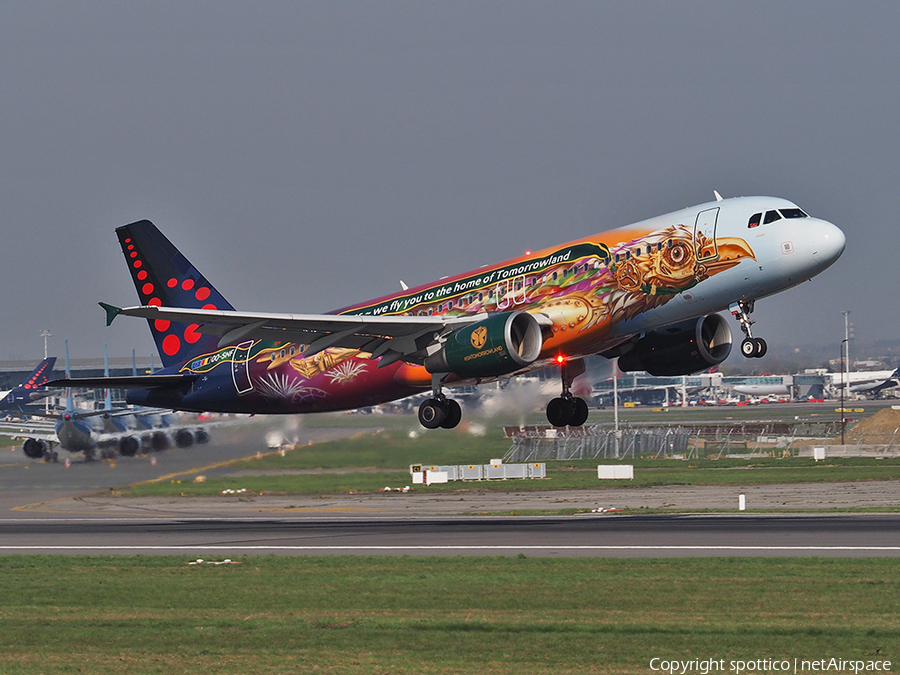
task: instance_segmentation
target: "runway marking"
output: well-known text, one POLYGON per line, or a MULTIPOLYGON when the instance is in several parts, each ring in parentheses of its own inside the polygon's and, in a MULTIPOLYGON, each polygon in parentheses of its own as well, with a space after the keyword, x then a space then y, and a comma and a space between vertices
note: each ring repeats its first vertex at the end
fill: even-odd
POLYGON ((400 551, 420 550, 427 551, 479 550, 492 551, 522 551, 526 550, 543 551, 561 550, 570 551, 611 551, 624 550, 647 551, 770 551, 774 552, 795 551, 877 551, 900 551, 900 546, 728 546, 712 545, 708 546, 680 545, 562 545, 558 546, 546 545, 383 545, 332 545, 328 546, 284 545, 196 545, 157 545, 143 546, 115 545, 77 546, 55 545, 12 546, 0 545, 0 551, 33 550, 114 550, 128 551, 147 550, 159 551, 212 550, 237 551, 269 551, 273 550, 294 551, 400 551))

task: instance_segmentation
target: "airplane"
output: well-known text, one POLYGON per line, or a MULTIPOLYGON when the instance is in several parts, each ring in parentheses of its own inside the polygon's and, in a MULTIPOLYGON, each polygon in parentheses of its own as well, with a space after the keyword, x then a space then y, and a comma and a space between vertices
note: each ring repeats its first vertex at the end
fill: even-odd
POLYGON ((10 390, 0 391, 0 411, 15 410, 22 413, 24 406, 51 395, 52 391, 43 387, 49 380, 57 357, 47 357, 40 362, 23 382, 10 390))
MULTIPOLYGON (((718 311, 730 310, 745 335, 740 348, 745 357, 762 357, 766 342, 752 333, 754 302, 802 283, 834 264, 845 248, 845 235, 832 223, 810 216, 789 200, 771 197, 722 198, 716 191, 716 200, 447 278, 349 306, 326 315, 238 312, 223 296, 150 221, 142 220, 115 229, 141 304, 122 308, 102 302, 108 325, 119 315, 146 318, 165 367, 147 376, 110 378, 107 385, 127 389, 126 402, 198 412, 301 413, 344 410, 376 405, 431 389, 419 408, 418 419, 425 428, 454 428, 463 416, 458 402, 444 394, 444 387, 472 385, 507 378, 554 365, 559 368, 561 392, 546 405, 547 420, 554 426, 580 426, 588 419, 588 404, 570 391, 572 382, 584 368, 583 358, 595 354, 617 359, 621 371, 647 371, 655 375, 683 375, 705 370, 724 361, 732 349, 731 329, 718 311)), ((64 386, 105 386, 93 378, 55 381, 64 386)))
POLYGON ((854 371, 847 373, 830 373, 832 380, 832 387, 838 392, 847 385, 849 393, 859 393, 876 394, 885 389, 897 386, 900 382, 900 368, 893 370, 869 371, 854 371))
MULTIPOLYGON (((129 457, 136 455, 139 449, 159 451, 170 448, 173 441, 178 448, 209 442, 210 435, 204 427, 176 426, 160 410, 112 409, 109 389, 107 389, 104 410, 78 410, 74 406, 71 390, 67 392, 66 410, 61 414, 30 413, 41 420, 22 423, 0 423, 0 433, 23 439, 22 451, 30 458, 56 462, 59 454, 53 449, 56 445, 71 453, 83 453, 87 459, 93 459, 98 449, 104 459, 118 454, 129 457)), ((68 346, 66 341, 66 375, 70 377, 68 362, 68 346)), ((108 359, 104 369, 108 376, 108 359)))

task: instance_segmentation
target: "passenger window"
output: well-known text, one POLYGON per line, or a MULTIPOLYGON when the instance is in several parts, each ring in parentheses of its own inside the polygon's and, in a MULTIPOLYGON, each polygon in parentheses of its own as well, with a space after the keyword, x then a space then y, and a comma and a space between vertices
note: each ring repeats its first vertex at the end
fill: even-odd
POLYGON ((809 216, 799 208, 790 208, 788 209, 780 209, 780 212, 785 219, 805 218, 809 216))
POLYGON ((750 217, 748 224, 748 228, 754 228, 759 226, 762 215, 761 213, 757 213, 750 217))
POLYGON ((773 210, 766 213, 764 220, 764 224, 769 224, 778 220, 782 218, 778 211, 773 210))

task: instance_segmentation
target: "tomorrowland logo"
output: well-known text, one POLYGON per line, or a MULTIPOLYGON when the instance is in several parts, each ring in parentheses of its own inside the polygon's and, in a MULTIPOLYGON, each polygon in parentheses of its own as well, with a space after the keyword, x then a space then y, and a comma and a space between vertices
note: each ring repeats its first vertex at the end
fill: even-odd
POLYGON ((487 336, 487 331, 486 327, 482 326, 477 328, 472 332, 470 340, 473 347, 477 349, 481 349, 485 345, 487 336))

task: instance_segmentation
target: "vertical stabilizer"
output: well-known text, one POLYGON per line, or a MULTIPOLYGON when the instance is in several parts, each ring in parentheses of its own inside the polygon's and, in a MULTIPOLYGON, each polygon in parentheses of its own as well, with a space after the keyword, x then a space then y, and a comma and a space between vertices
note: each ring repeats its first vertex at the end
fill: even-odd
MULTIPOLYGON (((115 229, 141 304, 173 307, 233 310, 232 306, 150 221, 143 220, 115 229)), ((147 320, 164 366, 174 366, 197 355, 217 350, 218 336, 200 334, 197 324, 185 324, 159 320, 147 320)))

